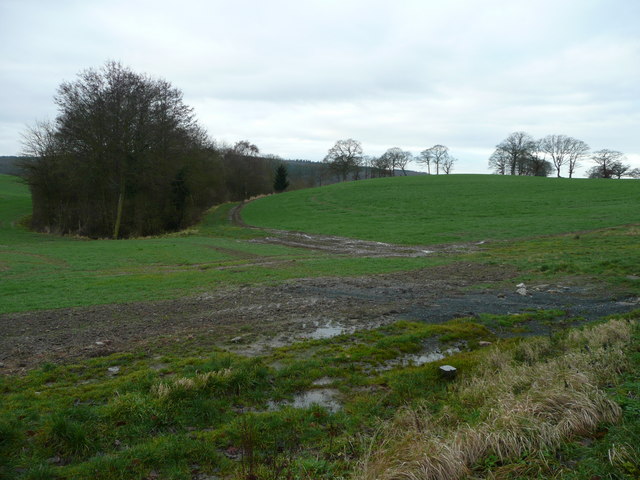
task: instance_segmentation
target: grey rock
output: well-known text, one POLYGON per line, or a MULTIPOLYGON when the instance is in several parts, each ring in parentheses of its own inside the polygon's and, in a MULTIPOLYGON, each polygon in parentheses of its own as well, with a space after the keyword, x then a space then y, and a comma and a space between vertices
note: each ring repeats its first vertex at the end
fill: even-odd
POLYGON ((448 379, 452 379, 456 377, 457 372, 456 368, 450 365, 444 365, 439 367, 439 371, 442 378, 448 379))

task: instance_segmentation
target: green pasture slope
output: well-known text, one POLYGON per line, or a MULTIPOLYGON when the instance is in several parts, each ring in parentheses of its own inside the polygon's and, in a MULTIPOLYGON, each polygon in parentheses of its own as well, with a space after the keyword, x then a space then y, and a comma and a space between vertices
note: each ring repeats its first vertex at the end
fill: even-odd
POLYGON ((345 236, 394 243, 421 245, 534 237, 640 222, 640 182, 629 180, 575 179, 482 175, 452 175, 385 178, 338 184, 319 188, 295 191, 258 200, 247 205, 241 214, 249 225, 345 236))
MULTIPOLYGON (((640 479, 640 335, 638 310, 618 319, 569 334, 565 330, 544 337, 498 339, 485 327, 494 321, 509 326, 525 321, 523 315, 456 319, 440 324, 402 322, 327 339, 305 341, 276 349, 266 356, 247 358, 193 343, 158 345, 156 351, 124 352, 58 364, 45 363, 21 375, 0 375, 0 479, 191 480, 195 478, 365 480, 419 476, 414 467, 433 464, 439 468, 464 457, 474 478, 581 480, 587 478, 640 479), (388 362, 422 352, 426 342, 457 342, 465 339, 469 349, 432 364, 384 367, 388 362), (337 412, 318 405, 294 407, 299 394, 326 388, 338 393, 343 408, 337 412), (458 432, 475 432, 462 455, 450 455, 447 442, 458 432), (437 368, 446 362, 460 369, 455 381, 441 378, 437 368), (117 365, 119 374, 107 373, 117 365)), ((493 243, 479 252, 420 259, 357 259, 251 243, 254 232, 228 225, 228 205, 212 210, 198 227, 178 235, 120 241, 67 238, 31 233, 19 224, 31 208, 27 190, 15 177, 0 175, 0 303, 3 312, 173 297, 229 284, 267 282, 310 275, 376 273, 457 261, 511 264, 530 276, 590 275, 640 296, 640 225, 628 225, 638 221, 638 181, 593 182, 472 176, 376 180, 275 196, 251 203, 244 218, 251 223, 409 243, 527 238, 493 243), (562 196, 552 188, 560 185, 576 196, 573 204, 550 209, 562 196), (463 191, 468 203, 449 198, 449 190, 463 191), (580 235, 549 234, 612 226, 580 235), (430 202, 415 203, 423 190, 431 191, 430 202), (411 228, 422 208, 422 223, 411 228), (384 197, 395 205, 377 206, 384 197)), ((542 320, 554 312, 528 312, 542 320)))
POLYGON ((166 299, 194 295, 215 288, 248 284, 274 283, 289 279, 328 275, 350 276, 411 270, 459 260, 512 265, 519 270, 522 281, 550 281, 554 278, 585 277, 620 288, 627 294, 640 294, 640 181, 568 179, 482 175, 454 175, 388 178, 345 183, 266 197, 247 204, 242 213, 244 220, 253 225, 408 244, 432 244, 488 241, 480 251, 457 255, 416 258, 356 258, 251 242, 261 232, 232 226, 227 219, 231 205, 219 206, 208 213, 199 225, 187 231, 158 237, 114 241, 64 237, 29 232, 22 224, 32 208, 28 188, 15 176, 0 175, 0 313, 103 304, 166 299))
MULTIPOLYGON (((261 233, 231 226, 226 219, 231 204, 214 208, 199 225, 185 232, 153 238, 122 240, 89 240, 28 232, 20 223, 31 211, 29 192, 17 177, 0 175, 0 271, 2 275, 0 313, 90 305, 176 298, 226 286, 279 282, 287 279, 327 275, 363 275, 415 269, 457 260, 453 257, 395 258, 356 258, 254 243, 249 240, 261 233)), ((252 225, 340 235, 405 244, 433 244, 533 237, 640 222, 640 181, 577 180, 479 175, 451 175, 447 176, 400 177, 347 183, 271 196, 247 204, 242 217, 252 225)), ((574 245, 557 244, 560 239, 540 240, 534 244, 516 242, 496 254, 495 249, 474 261, 500 262, 507 259, 523 271, 546 264, 545 273, 588 274, 616 270, 618 276, 608 275, 613 279, 635 273, 633 249, 638 239, 625 234, 591 237, 580 244, 586 254, 569 264, 564 251, 574 245)))
POLYGON ((310 251, 255 243, 247 241, 261 234, 228 225, 227 216, 230 205, 221 206, 211 211, 198 226, 185 232, 160 237, 124 240, 91 240, 29 232, 20 222, 31 213, 31 203, 28 189, 17 177, 0 174, 0 313, 103 304, 166 299, 196 294, 213 288, 246 284, 277 282, 287 279, 341 273, 358 274, 377 273, 422 267, 434 263, 433 259, 372 259, 336 258, 310 251))

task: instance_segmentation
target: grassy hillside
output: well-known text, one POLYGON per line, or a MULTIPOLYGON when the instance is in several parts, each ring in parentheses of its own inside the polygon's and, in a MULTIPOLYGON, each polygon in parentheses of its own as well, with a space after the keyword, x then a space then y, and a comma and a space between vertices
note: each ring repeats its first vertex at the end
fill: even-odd
POLYGON ((89 305, 165 299, 197 294, 214 288, 252 283, 271 283, 293 278, 326 275, 379 273, 422 267, 434 263, 434 259, 388 258, 371 259, 337 258, 307 250, 253 243, 247 240, 261 235, 228 225, 227 214, 231 205, 225 205, 212 210, 198 227, 182 233, 153 238, 122 240, 90 240, 29 232, 19 224, 30 212, 30 196, 27 188, 17 177, 0 175, 0 269, 2 273, 0 313, 89 305))
MULTIPOLYGON (((209 338, 222 336, 215 326, 188 336, 152 339, 158 342, 111 353, 87 344, 87 355, 39 365, 19 375, 6 375, 0 362, 0 479, 94 479, 98 480, 313 479, 469 478, 578 480, 587 478, 638 479, 640 474, 640 310, 579 330, 563 330, 563 311, 529 311, 525 315, 477 316, 435 324, 403 321, 328 338, 295 341, 250 358, 212 347, 209 338), (448 358, 420 365, 412 360, 435 346, 456 348, 448 358), (516 338, 532 321, 550 325, 548 334, 540 337, 516 338), (443 378, 437 367, 446 363, 458 367, 456 379, 443 378), (489 329, 497 322, 515 336, 501 340, 489 329)), ((251 203, 244 218, 251 223, 415 244, 501 239, 476 250, 422 258, 373 258, 328 254, 251 242, 261 233, 228 225, 229 204, 212 210, 198 228, 176 235, 119 241, 66 238, 29 232, 19 224, 31 207, 27 189, 14 177, 0 175, 0 312, 6 312, 190 296, 214 288, 324 275, 351 276, 421 268, 449 262, 464 266, 494 264, 520 271, 510 283, 582 281, 610 295, 640 296, 640 227, 627 223, 638 222, 638 182, 459 176, 383 179, 279 195, 251 203), (580 235, 558 233, 612 226, 580 235)))
POLYGON ((438 176, 399 177, 344 183, 321 188, 298 191, 269 197, 250 203, 243 211, 243 218, 249 225, 346 236, 387 242, 420 245, 529 237, 620 225, 640 221, 640 182, 485 175, 443 175, 438 176))
MULTIPOLYGON (((308 250, 253 243, 248 241, 261 233, 229 226, 227 219, 230 204, 212 210, 198 227, 176 235, 118 241, 61 237, 30 232, 19 224, 30 212, 29 191, 17 177, 0 175, 0 266, 2 274, 0 313, 109 303, 174 298, 224 286, 277 282, 293 278, 328 275, 359 275, 408 270, 457 260, 453 258, 373 258, 331 255, 308 250)), ((354 182, 272 196, 248 204, 242 215, 250 224, 343 235, 390 242, 421 244, 474 241, 545 235, 640 221, 640 183, 633 181, 572 180, 464 175, 460 176, 410 177, 354 182)), ((607 281, 624 281, 625 275, 637 274, 632 252, 638 242, 622 232, 584 237, 579 249, 565 239, 556 238, 509 245, 475 260, 493 262, 507 254, 518 267, 540 274, 591 274, 603 269, 608 272, 607 281)))

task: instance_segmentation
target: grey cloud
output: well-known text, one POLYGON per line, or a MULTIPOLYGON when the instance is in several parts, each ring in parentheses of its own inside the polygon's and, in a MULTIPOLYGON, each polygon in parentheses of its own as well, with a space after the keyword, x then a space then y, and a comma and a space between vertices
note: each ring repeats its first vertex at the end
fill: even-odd
POLYGON ((0 154, 13 154, 17 148, 18 126, 56 113, 51 100, 57 86, 84 68, 101 66, 107 59, 119 60, 136 70, 167 79, 184 92, 186 102, 194 106, 199 119, 215 139, 233 141, 249 137, 265 151, 280 155, 321 159, 337 138, 356 137, 375 155, 393 146, 419 150, 438 142, 448 144, 467 171, 486 171, 486 154, 511 131, 522 129, 536 135, 566 132, 600 148, 609 147, 627 151, 631 159, 640 158, 637 141, 640 83, 640 36, 636 30, 640 3, 622 0, 584 2, 580 0, 521 2, 459 0, 455 2, 328 0, 254 2, 242 0, 236 2, 185 0, 179 4, 162 0, 91 2, 67 1, 7 1, 0 3, 0 103, 0 154))

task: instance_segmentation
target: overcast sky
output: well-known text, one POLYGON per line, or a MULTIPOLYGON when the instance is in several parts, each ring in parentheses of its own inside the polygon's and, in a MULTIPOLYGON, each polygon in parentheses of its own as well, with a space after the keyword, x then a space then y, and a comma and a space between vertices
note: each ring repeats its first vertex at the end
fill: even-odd
POLYGON ((487 160, 497 144, 513 131, 525 131, 537 138, 553 133, 571 135, 588 143, 593 150, 605 148, 623 151, 632 167, 640 167, 640 0, 391 0, 387 1, 275 0, 185 0, 179 1, 147 0, 0 0, 0 155, 14 155, 21 151, 21 133, 37 120, 52 119, 57 115, 52 99, 61 81, 73 80, 80 71, 116 59, 135 71, 166 79, 183 92, 185 103, 195 108, 196 116, 214 140, 231 143, 247 138, 265 153, 320 161, 337 139, 354 138, 362 142, 365 154, 378 155, 395 145, 415 154, 437 143, 447 145, 458 160, 455 173, 488 173, 487 160))

